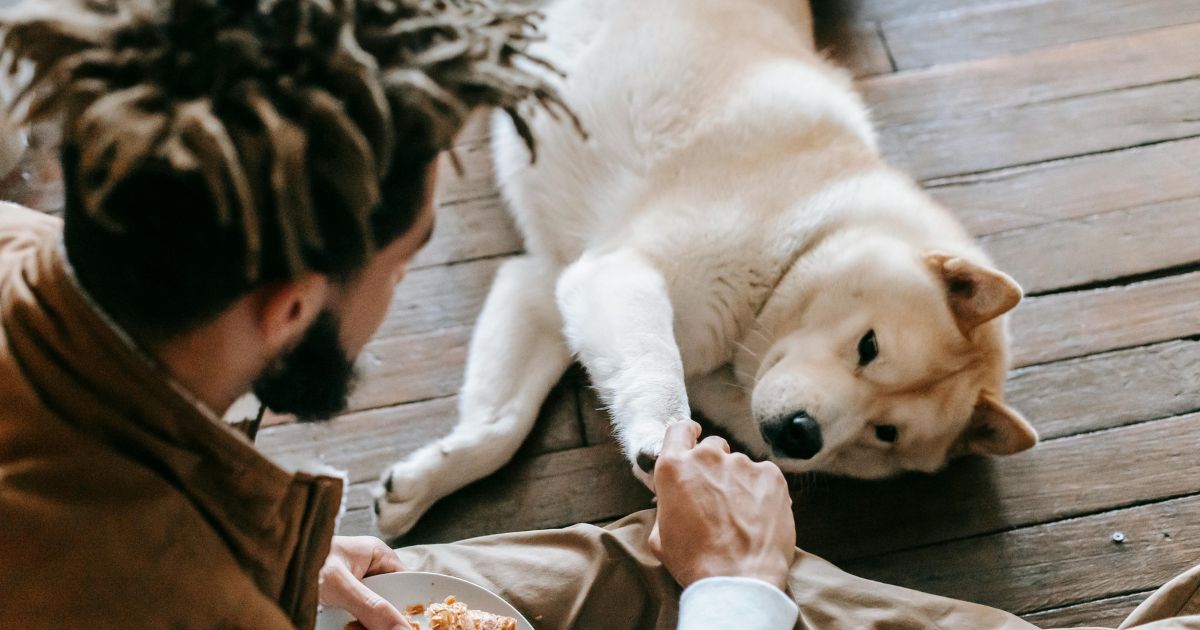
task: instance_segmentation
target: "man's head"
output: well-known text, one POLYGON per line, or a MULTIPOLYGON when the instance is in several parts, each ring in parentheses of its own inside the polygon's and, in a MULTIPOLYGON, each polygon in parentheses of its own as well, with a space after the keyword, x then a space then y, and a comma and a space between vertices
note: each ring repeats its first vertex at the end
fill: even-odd
MULTIPOLYGON (((549 86, 513 67, 531 30, 528 15, 497 11, 473 0, 273 0, 41 0, 24 5, 0 20, 6 50, 36 66, 35 78, 19 106, 31 120, 62 117, 66 203, 65 246, 82 286, 112 318, 173 368, 185 362, 196 372, 237 371, 276 410, 311 417, 326 416, 342 407, 352 373, 352 360, 382 321, 395 283, 431 231, 435 157, 449 145, 474 107, 497 104, 517 118, 516 106, 530 98, 561 107, 549 86)), ((223 403, 229 391, 206 397, 223 403)))
MULTIPOLYGON (((432 190, 422 196, 426 200, 411 228, 373 255, 349 282, 333 285, 318 275, 310 274, 305 281, 289 283, 278 288, 264 288, 256 292, 267 297, 258 314, 260 332, 268 344, 271 361, 253 383, 253 391, 260 401, 277 412, 294 414, 302 420, 325 419, 344 409, 356 377, 354 359, 381 324, 388 310, 395 285, 402 279, 408 262, 431 237, 433 226, 432 190), (315 310, 317 314, 310 324, 304 313, 311 314, 315 310), (301 304, 311 300, 312 306, 306 309, 301 304), (298 335, 300 341, 288 346, 298 335)), ((436 172, 431 164, 426 180, 432 187, 436 172)))

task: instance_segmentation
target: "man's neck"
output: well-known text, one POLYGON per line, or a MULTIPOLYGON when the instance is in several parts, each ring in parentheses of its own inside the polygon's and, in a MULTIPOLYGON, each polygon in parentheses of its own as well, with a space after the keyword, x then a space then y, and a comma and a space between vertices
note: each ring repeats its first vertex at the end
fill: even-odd
POLYGON ((253 381, 266 364, 260 357, 253 332, 239 329, 237 315, 245 315, 244 310, 250 308, 246 300, 240 301, 215 318, 167 341, 159 343, 148 342, 114 320, 97 302, 82 284, 66 252, 65 246, 61 238, 57 245, 68 277, 76 289, 108 325, 116 330, 133 349, 151 357, 166 369, 172 379, 198 402, 220 417, 241 397, 248 392, 253 381))
POLYGON ((226 313, 168 341, 151 346, 150 351, 178 383, 218 416, 223 415, 235 402, 249 391, 252 383, 264 366, 254 342, 244 331, 236 330, 238 320, 226 313))

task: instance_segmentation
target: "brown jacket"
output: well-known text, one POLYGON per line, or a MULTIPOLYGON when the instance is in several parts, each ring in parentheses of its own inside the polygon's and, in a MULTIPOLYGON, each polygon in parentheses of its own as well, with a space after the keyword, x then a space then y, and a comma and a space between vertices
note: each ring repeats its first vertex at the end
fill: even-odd
POLYGON ((0 626, 32 630, 42 628, 311 628, 317 608, 317 573, 329 549, 342 496, 341 479, 284 472, 257 452, 249 442, 195 402, 100 314, 77 285, 62 253, 60 221, 13 205, 0 203, 0 626))

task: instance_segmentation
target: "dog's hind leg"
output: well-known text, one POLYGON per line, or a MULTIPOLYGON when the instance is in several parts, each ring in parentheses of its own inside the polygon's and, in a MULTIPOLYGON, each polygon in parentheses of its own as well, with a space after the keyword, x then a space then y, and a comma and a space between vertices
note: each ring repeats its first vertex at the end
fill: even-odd
POLYGON ((375 507, 380 531, 393 536, 407 532, 436 500, 497 470, 512 457, 531 430, 544 399, 571 362, 554 296, 557 269, 538 259, 523 256, 505 263, 499 270, 472 335, 464 380, 458 399, 459 421, 448 435, 424 447, 384 471, 380 487, 376 489, 375 507))
POLYGON ((673 310, 665 278, 645 257, 631 250, 625 249, 601 255, 586 255, 565 270, 559 280, 557 292, 559 306, 564 318, 567 337, 613 416, 617 435, 628 457, 647 473, 660 451, 667 424, 690 418, 682 361, 673 330, 673 310))

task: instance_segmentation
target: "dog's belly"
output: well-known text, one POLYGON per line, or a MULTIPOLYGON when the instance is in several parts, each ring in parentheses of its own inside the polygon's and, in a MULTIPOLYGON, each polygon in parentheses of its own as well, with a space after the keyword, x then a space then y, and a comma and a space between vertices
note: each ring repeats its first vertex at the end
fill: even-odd
MULTIPOLYGON (((756 105, 745 98, 745 83, 772 60, 815 65, 806 3, 792 0, 562 0, 549 8, 545 28, 550 40, 532 51, 549 59, 568 75, 560 90, 586 126, 590 139, 581 141, 570 126, 538 114, 531 123, 538 142, 538 160, 533 166, 510 124, 499 115, 493 138, 498 178, 530 252, 567 264, 591 247, 602 248, 623 237, 631 225, 671 186, 704 186, 709 172, 722 170, 737 144, 778 127, 796 127, 789 118, 812 107, 794 106, 781 121, 753 115, 756 105)), ((758 148, 743 147, 744 152, 762 154, 758 148)), ((762 100, 779 100, 775 94, 762 100)))

